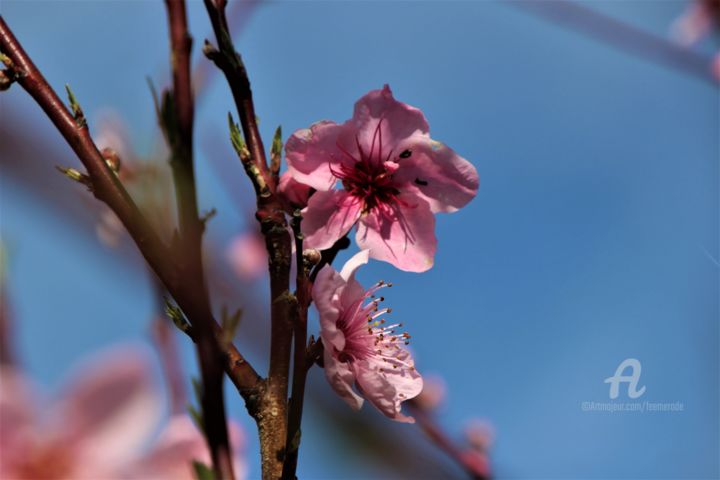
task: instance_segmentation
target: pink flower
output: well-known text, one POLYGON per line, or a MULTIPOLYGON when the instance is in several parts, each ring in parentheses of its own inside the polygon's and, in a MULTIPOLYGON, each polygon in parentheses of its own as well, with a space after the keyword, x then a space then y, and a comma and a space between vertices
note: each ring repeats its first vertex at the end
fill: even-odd
POLYGON ((294 133, 286 142, 286 155, 290 173, 297 181, 316 189, 304 211, 303 230, 307 248, 327 249, 357 224, 356 240, 361 249, 369 249, 372 258, 389 262, 402 270, 418 272, 427 270, 432 266, 437 243, 434 232, 434 214, 438 212, 454 212, 470 201, 476 194, 479 183, 477 172, 471 164, 448 147, 430 138, 428 124, 421 110, 395 100, 387 84, 382 90, 371 91, 356 103, 353 118, 340 125, 326 120, 294 133), (342 182, 343 190, 334 189, 338 181, 342 182))
POLYGON ((384 326, 385 320, 378 318, 391 310, 387 308, 379 309, 377 304, 384 299, 373 299, 375 291, 389 285, 381 281, 366 291, 355 278, 355 272, 359 266, 368 263, 369 252, 364 250, 352 257, 338 274, 331 266, 325 266, 319 273, 313 288, 313 298, 320 315, 321 336, 324 347, 324 367, 327 379, 336 392, 356 411, 363 405, 363 396, 384 414, 393 420, 412 423, 415 419, 401 414, 401 402, 417 396, 423 388, 422 378, 415 369, 411 355, 404 346, 409 338, 409 334, 395 334, 395 329, 402 324, 384 326), (353 385, 357 388, 358 394, 353 389, 353 385))
POLYGON ((680 17, 676 19, 671 28, 672 34, 679 43, 686 46, 689 46, 697 43, 709 34, 715 22, 715 16, 720 13, 720 9, 716 0, 694 0, 680 17))
POLYGON ((185 415, 173 417, 156 442, 148 450, 142 451, 158 424, 162 397, 153 386, 152 365, 145 350, 134 347, 123 347, 115 349, 87 362, 64 387, 59 397, 40 406, 36 402, 40 394, 19 371, 7 367, 0 369, 0 453, 0 478, 6 480, 49 479, 111 479, 122 478, 193 479, 192 460, 209 461, 209 455, 201 434, 185 415))
POLYGON ((233 270, 238 277, 246 281, 252 281, 262 276, 267 270, 267 253, 264 239, 260 233, 254 231, 240 234, 233 239, 227 250, 227 258, 233 270))
POLYGON ((290 172, 286 172, 281 175, 278 187, 278 191, 283 202, 288 209, 292 210, 295 208, 302 208, 306 206, 311 192, 311 187, 310 187, 295 180, 290 172))
POLYGON ((420 394, 412 401, 420 408, 427 411, 432 411, 437 409, 444 402, 447 395, 447 388, 444 380, 441 376, 435 375, 426 375, 424 379, 424 385, 420 394))

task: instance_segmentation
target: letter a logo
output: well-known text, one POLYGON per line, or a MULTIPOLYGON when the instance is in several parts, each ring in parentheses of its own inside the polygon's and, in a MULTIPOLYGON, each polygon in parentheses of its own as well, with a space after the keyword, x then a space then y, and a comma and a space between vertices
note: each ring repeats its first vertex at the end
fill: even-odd
POLYGON ((610 383, 610 391, 609 393, 610 399, 616 399, 619 395, 619 387, 621 382, 628 382, 628 397, 632 399, 640 397, 645 392, 646 388, 644 385, 639 391, 637 388, 641 371, 641 365, 638 359, 630 358, 623 361, 617 368, 614 375, 604 380, 604 383, 610 383), (622 374, 629 366, 632 370, 631 375, 627 376, 622 374))

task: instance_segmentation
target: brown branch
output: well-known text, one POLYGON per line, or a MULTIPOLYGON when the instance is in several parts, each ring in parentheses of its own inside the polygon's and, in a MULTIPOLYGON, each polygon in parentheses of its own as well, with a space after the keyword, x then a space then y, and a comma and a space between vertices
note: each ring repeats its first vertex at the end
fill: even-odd
POLYGON ((264 479, 278 479, 282 472, 287 432, 287 402, 293 329, 291 315, 297 307, 297 301, 290 291, 290 271, 291 257, 290 238, 282 204, 275 194, 275 180, 268 167, 265 151, 258 128, 249 80, 242 59, 233 45, 225 14, 226 0, 204 0, 218 45, 217 50, 206 40, 203 52, 224 74, 234 98, 245 144, 241 144, 239 132, 231 131, 233 142, 247 173, 254 185, 257 199, 257 209, 256 216, 260 223, 268 253, 270 276, 270 319, 271 323, 270 366, 268 373, 267 388, 261 399, 258 423, 262 461, 262 474, 264 479))
POLYGON ((190 65, 192 40, 188 32, 185 4, 184 0, 166 0, 170 33, 172 74, 173 78, 171 115, 164 117, 166 136, 170 141, 171 161, 177 200, 180 231, 178 265, 182 277, 195 279, 194 297, 199 308, 203 311, 202 320, 195 323, 197 334, 196 345, 202 380, 202 411, 205 434, 211 454, 215 478, 234 479, 232 456, 228 433, 223 391, 223 359, 214 331, 210 304, 202 261, 202 223, 198 215, 193 162, 193 122, 194 112, 190 65))
MULTIPOLYGON (((112 170, 108 167, 90 136, 87 125, 68 110, 34 64, 0 15, 0 51, 11 59, 18 72, 17 81, 44 111, 87 169, 90 187, 96 198, 107 204, 124 224, 143 256, 188 318, 199 328, 208 328, 212 331, 219 328, 206 301, 205 288, 197 277, 187 276, 176 266, 176 252, 163 242, 147 222, 112 170)), ((254 369, 233 347, 232 355, 225 355, 224 364, 226 371, 250 407, 257 392, 263 391, 263 381, 254 369)), ((212 335, 203 340, 202 355, 212 354, 217 344, 212 335)))
POLYGON ((225 14, 226 0, 204 0, 218 44, 217 50, 206 40, 204 52, 224 74, 233 95, 244 137, 243 143, 238 132, 234 132, 231 121, 231 136, 242 163, 256 190, 257 206, 256 216, 266 241, 269 262, 271 305, 271 338, 270 361, 266 392, 262 396, 258 418, 262 463, 262 474, 264 479, 276 479, 281 476, 286 445, 287 425, 287 401, 293 328, 291 316, 297 304, 295 297, 289 291, 289 276, 291 260, 290 238, 282 204, 275 194, 275 181, 267 163, 266 155, 257 125, 249 79, 241 58, 233 46, 225 14))
POLYGON ((299 211, 294 213, 292 225, 295 240, 296 256, 296 289, 297 307, 294 322, 294 352, 292 389, 288 409, 288 427, 286 441, 286 454, 282 474, 282 480, 294 480, 296 476, 297 463, 301 438, 301 427, 306 381, 309 367, 306 363, 307 351, 307 314, 311 299, 311 283, 308 277, 309 270, 312 265, 307 262, 303 252, 303 237, 301 231, 301 222, 302 218, 299 211))
MULTIPOLYGON (((16 364, 15 347, 14 349, 12 322, 10 307, 8 304, 8 297, 3 283, 4 279, 0 279, 0 366, 11 367, 16 364)), ((0 277, 4 273, 0 272, 0 277)), ((2 264, 0 268, 4 267, 2 264)))

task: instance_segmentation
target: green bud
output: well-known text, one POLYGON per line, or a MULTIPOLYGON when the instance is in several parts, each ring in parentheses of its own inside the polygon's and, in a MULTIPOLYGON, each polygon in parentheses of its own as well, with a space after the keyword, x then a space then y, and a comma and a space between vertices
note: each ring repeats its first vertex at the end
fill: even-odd
POLYGON ((68 97, 72 113, 78 128, 86 128, 87 124, 83 111, 79 104, 70 87, 67 83, 66 86, 66 90, 68 97))

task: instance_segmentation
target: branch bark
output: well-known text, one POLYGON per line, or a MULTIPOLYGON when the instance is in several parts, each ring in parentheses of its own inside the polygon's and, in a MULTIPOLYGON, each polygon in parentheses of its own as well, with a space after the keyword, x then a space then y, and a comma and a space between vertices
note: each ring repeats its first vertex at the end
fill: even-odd
POLYGON ((256 215, 265 238, 269 261, 271 304, 271 338, 270 361, 266 390, 261 399, 257 420, 259 429, 262 463, 262 474, 264 479, 276 479, 281 477, 286 447, 287 425, 287 401, 293 328, 291 315, 297 307, 297 299, 289 292, 289 279, 291 259, 291 249, 290 238, 282 204, 275 194, 276 184, 268 165, 256 119, 250 83, 242 59, 233 46, 225 14, 226 0, 204 0, 218 45, 217 50, 206 40, 204 52, 224 74, 233 95, 246 145, 240 145, 238 139, 233 140, 245 169, 256 191, 257 207, 256 215))

